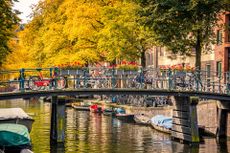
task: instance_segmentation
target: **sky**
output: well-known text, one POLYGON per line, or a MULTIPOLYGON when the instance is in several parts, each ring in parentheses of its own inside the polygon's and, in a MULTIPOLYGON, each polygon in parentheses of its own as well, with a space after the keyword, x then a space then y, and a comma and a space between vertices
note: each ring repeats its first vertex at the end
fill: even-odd
POLYGON ((15 2, 14 5, 14 9, 16 9, 20 11, 21 12, 23 12, 19 15, 19 19, 20 18, 22 19, 21 23, 27 23, 30 19, 29 15, 32 13, 32 9, 31 8, 32 4, 37 4, 39 0, 19 0, 19 2, 15 2))

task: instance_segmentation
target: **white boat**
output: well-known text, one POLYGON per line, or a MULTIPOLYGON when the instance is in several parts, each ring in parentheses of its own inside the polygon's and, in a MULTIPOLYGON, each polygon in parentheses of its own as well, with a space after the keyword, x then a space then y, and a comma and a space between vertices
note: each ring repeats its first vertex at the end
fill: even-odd
POLYGON ((31 131, 33 122, 34 122, 34 119, 27 114, 23 109, 19 108, 0 108, 0 124, 3 123, 11 123, 20 124, 26 126, 29 132, 31 131))
POLYGON ((171 134, 172 122, 172 117, 168 117, 161 115, 157 115, 155 116, 152 118, 151 118, 150 122, 152 127, 157 130, 165 133, 171 134))

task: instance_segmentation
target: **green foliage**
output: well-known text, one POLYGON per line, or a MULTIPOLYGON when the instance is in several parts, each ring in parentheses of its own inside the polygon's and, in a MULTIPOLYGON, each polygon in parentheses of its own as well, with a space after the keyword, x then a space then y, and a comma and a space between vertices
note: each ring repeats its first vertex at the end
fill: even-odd
POLYGON ((9 39, 13 37, 13 29, 18 22, 19 20, 16 15, 17 13, 18 15, 18 11, 14 10, 12 10, 13 2, 17 2, 17 0, 1 0, 0 3, 0 41, 0 65, 2 65, 2 63, 5 58, 10 51, 10 50, 7 43, 9 39))
POLYGON ((213 27, 215 27, 219 18, 220 13, 226 10, 229 10, 229 1, 221 0, 186 0, 182 1, 176 0, 139 0, 139 2, 143 8, 140 14, 142 18, 143 23, 151 29, 154 33, 154 39, 161 45, 165 46, 174 53, 187 54, 191 54, 194 49, 196 50, 196 66, 200 66, 200 59, 202 47, 209 45, 212 41, 213 35, 213 27))

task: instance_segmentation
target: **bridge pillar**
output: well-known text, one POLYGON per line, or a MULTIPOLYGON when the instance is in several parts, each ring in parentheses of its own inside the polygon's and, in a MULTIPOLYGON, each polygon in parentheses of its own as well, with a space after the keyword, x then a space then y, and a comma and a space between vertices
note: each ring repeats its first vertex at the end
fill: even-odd
POLYGON ((56 96, 52 96, 51 104, 52 104, 51 110, 52 108, 51 115, 51 123, 50 134, 50 138, 51 142, 56 143, 63 143, 65 139, 65 99, 58 99, 58 97, 56 96))
POLYGON ((198 143, 200 142, 199 135, 197 119, 197 112, 196 107, 198 103, 198 98, 196 97, 179 97, 175 96, 174 98, 175 103, 174 104, 175 106, 173 110, 173 117, 172 134, 172 138, 176 138, 180 140, 186 141, 192 143, 198 143))
POLYGON ((217 117, 217 125, 218 123, 217 128, 216 135, 218 140, 221 139, 225 139, 227 136, 227 127, 228 113, 230 109, 230 103, 226 101, 222 100, 224 101, 221 101, 217 102, 217 107, 218 105, 217 112, 218 116, 217 117))

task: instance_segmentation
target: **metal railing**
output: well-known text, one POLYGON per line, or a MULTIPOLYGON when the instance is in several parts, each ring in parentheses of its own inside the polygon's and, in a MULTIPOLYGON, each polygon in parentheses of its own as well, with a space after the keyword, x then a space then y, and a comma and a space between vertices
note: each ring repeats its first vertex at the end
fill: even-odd
POLYGON ((31 85, 36 86, 44 86, 44 88, 39 88, 36 90, 53 90, 61 88, 56 88, 59 84, 60 77, 65 78, 65 82, 61 82, 64 87, 62 88, 74 89, 85 88, 102 89, 100 88, 109 89, 119 88, 130 89, 158 89, 182 91, 183 90, 190 91, 203 92, 214 93, 229 94, 230 86, 230 72, 222 73, 212 72, 214 71, 192 70, 187 71, 185 70, 157 69, 149 68, 145 69, 141 68, 135 71, 129 70, 122 70, 114 68, 107 68, 103 67, 99 68, 93 67, 86 67, 81 69, 69 69, 47 68, 25 69, 14 70, 4 71, 0 71, 0 92, 21 91, 32 90, 31 85), (39 73, 42 73, 44 78, 43 79, 31 80, 31 76, 38 76, 39 73))

